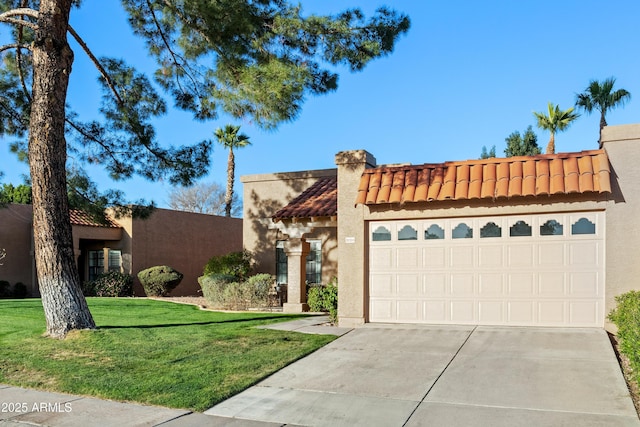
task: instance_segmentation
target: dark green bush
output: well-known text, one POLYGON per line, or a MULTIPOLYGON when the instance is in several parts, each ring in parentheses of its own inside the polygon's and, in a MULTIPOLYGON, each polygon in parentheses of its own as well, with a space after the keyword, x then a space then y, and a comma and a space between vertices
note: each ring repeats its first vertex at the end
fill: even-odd
POLYGON ((327 285, 318 285, 310 286, 307 293, 307 302, 311 311, 322 312, 329 312, 330 321, 333 323, 337 322, 338 290, 337 281, 334 277, 327 285))
POLYGON ((21 282, 17 282, 14 286, 13 290, 12 297, 18 299, 26 298, 28 295, 28 291, 27 286, 23 283, 21 282))
POLYGON ((244 280, 249 274, 251 270, 251 264, 250 266, 251 257, 249 251, 244 251, 240 252, 232 252, 225 255, 211 257, 204 268, 203 275, 204 276, 211 274, 223 274, 235 276, 237 280, 244 280))
POLYGON ((0 280, 0 298, 10 298, 11 296, 11 286, 9 282, 4 280, 0 280))
POLYGON ((82 285, 83 292, 86 296, 109 297, 128 297, 133 296, 133 278, 131 275, 122 273, 115 271, 110 271, 99 275, 94 281, 86 282, 82 285))
POLYGON ((636 380, 640 382, 640 291, 631 291, 624 294, 616 296, 617 307, 610 313, 608 317, 618 328, 617 336, 620 340, 620 350, 628 357, 635 376, 636 380))
POLYGON ((137 275, 144 289, 147 296, 168 296, 171 291, 180 283, 183 277, 183 274, 168 266, 156 266, 140 271, 137 275))

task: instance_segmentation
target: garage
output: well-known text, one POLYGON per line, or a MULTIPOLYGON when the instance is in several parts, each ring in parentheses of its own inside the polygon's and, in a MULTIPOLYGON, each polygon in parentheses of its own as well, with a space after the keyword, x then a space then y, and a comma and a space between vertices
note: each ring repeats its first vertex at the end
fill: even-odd
POLYGON ((369 322, 584 327, 602 327, 604 323, 604 233, 605 211, 536 214, 432 219, 368 221, 369 276, 369 322))

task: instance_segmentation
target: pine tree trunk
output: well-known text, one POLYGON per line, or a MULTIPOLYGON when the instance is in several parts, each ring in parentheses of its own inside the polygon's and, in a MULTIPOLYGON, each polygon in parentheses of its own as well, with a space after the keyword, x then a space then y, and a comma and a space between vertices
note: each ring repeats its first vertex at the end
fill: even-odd
POLYGON ((235 165, 233 149, 230 146, 230 150, 228 158, 228 173, 226 190, 225 199, 225 217, 231 217, 231 212, 233 196, 233 187, 235 172, 235 165))
POLYGON ((33 44, 33 88, 28 151, 33 195, 33 218, 35 253, 38 280, 47 326, 47 335, 61 339, 71 330, 77 329, 96 328, 80 288, 78 272, 75 261, 66 187, 66 143, 64 135, 66 93, 73 60, 73 54, 66 39, 71 0, 41 0, 35 40, 33 44))
POLYGON ((550 139, 547 146, 546 150, 546 154, 555 154, 555 142, 554 133, 551 133, 550 139))

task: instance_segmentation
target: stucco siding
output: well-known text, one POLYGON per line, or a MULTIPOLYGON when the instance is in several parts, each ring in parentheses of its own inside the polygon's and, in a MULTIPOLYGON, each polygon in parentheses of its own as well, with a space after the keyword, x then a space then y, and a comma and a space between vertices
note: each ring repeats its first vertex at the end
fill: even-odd
POLYGON ((244 223, 242 241, 245 248, 253 254, 255 272, 275 273, 275 241, 287 238, 275 229, 271 218, 278 211, 314 183, 320 177, 336 176, 336 169, 327 169, 300 172, 251 175, 242 176, 241 181, 243 185, 243 213, 244 223))
POLYGON ((0 249, 6 249, 6 257, 0 261, 0 280, 7 280, 12 286, 19 282, 24 283, 31 295, 35 295, 37 291, 35 275, 35 268, 33 262, 32 235, 32 209, 31 205, 25 205, 11 204, 6 207, 0 208, 0 249))
MULTIPOLYGON (((197 278, 202 275, 203 269, 208 259, 214 256, 242 250, 242 219, 160 209, 156 209, 149 219, 133 219, 131 229, 131 273, 135 275, 141 270, 158 265, 169 265, 182 273, 184 277, 179 286, 171 293, 176 296, 198 295, 200 290, 197 278)), ((136 278, 135 291, 137 295, 144 295, 142 289, 136 278)))

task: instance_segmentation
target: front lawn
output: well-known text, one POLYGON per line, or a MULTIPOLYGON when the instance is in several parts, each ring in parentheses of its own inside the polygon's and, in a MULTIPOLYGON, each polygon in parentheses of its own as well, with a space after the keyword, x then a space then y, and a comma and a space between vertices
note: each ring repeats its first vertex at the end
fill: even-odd
POLYGON ((0 383, 96 397, 202 411, 255 383, 266 376, 335 339, 333 336, 304 334, 254 328, 258 325, 292 319, 291 316, 274 313, 225 313, 202 311, 193 306, 143 299, 88 298, 88 302, 99 330, 72 333, 64 340, 44 339, 45 323, 40 300, 0 300, 0 383))

